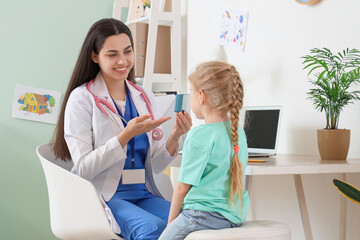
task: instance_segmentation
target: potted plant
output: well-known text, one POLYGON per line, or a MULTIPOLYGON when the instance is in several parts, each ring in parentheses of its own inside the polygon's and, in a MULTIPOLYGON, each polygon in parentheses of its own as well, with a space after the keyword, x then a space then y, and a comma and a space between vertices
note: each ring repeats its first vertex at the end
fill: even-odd
POLYGON ((353 88, 360 80, 360 51, 357 49, 347 49, 334 55, 328 48, 313 48, 308 55, 303 56, 304 69, 308 69, 308 77, 311 73, 315 78, 309 81, 313 86, 308 93, 308 99, 313 101, 315 108, 321 112, 325 112, 326 120, 326 128, 317 130, 318 145, 320 156, 322 160, 346 160, 350 142, 350 129, 338 129, 339 117, 343 108, 357 100, 360 100, 360 91, 353 88))

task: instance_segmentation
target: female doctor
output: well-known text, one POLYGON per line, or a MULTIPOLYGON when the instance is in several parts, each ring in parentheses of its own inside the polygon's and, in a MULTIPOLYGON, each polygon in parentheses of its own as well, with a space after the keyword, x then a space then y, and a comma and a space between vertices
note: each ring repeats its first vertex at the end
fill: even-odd
POLYGON ((65 95, 59 119, 52 144, 55 154, 64 160, 72 158, 74 165, 73 172, 92 183, 107 203, 121 229, 121 236, 127 239, 157 239, 166 226, 169 211, 170 203, 163 199, 153 180, 153 173, 160 173, 167 167, 177 154, 178 141, 181 135, 187 132, 191 126, 191 119, 188 113, 178 113, 176 119, 176 123, 166 143, 162 138, 163 134, 159 126, 170 118, 156 118, 156 110, 152 93, 145 90, 135 84, 133 68, 134 57, 132 36, 128 27, 120 21, 113 19, 102 19, 94 24, 90 29, 85 39, 65 95))

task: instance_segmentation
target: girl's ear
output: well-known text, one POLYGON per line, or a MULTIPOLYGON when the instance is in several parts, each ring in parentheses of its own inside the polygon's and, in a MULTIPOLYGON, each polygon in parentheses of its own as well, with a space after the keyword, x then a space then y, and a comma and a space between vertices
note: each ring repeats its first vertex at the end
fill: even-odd
POLYGON ((205 102, 207 97, 203 90, 199 90, 199 101, 202 106, 205 102))
POLYGON ((94 51, 92 51, 92 55, 91 60, 92 58, 93 62, 98 63, 97 58, 97 53, 96 55, 94 51))

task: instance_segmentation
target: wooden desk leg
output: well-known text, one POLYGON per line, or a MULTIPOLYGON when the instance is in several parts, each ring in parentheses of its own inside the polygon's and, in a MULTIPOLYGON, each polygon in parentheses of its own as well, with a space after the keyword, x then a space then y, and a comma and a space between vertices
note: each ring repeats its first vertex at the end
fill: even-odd
POLYGON ((310 223, 305 198, 303 186, 301 176, 300 174, 295 174, 294 176, 294 180, 297 194, 298 202, 300 210, 303 225, 305 237, 306 240, 313 240, 310 223))
POLYGON ((255 220, 253 209, 252 205, 253 205, 251 201, 251 194, 252 184, 252 180, 253 176, 249 175, 246 175, 245 189, 248 191, 249 198, 250 200, 250 204, 249 209, 246 220, 248 221, 253 220, 255 220))
MULTIPOLYGON (((347 211, 347 199, 341 195, 340 198, 340 219, 339 239, 342 240, 346 240, 346 229, 347 211)), ((341 174, 341 179, 342 181, 346 181, 346 174, 344 173, 341 174)))

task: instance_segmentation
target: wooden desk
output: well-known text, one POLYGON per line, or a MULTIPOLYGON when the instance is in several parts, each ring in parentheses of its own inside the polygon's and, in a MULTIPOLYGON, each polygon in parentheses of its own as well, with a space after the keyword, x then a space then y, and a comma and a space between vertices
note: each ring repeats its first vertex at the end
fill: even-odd
MULTIPOLYGON (((321 161, 319 156, 300 155, 280 154, 275 157, 265 158, 255 158, 259 159, 269 160, 264 163, 249 163, 245 171, 246 177, 246 188, 251 196, 252 186, 252 177, 258 175, 293 175, 303 226, 306 240, 313 240, 311 229, 305 198, 301 175, 308 174, 317 174, 340 173, 342 174, 342 180, 346 180, 346 173, 360 173, 360 159, 349 159, 346 161, 321 161)), ((346 215, 347 199, 343 197, 341 198, 340 215, 340 234, 339 239, 344 240, 346 239, 346 215)), ((174 187, 177 181, 178 173, 181 162, 181 156, 178 156, 171 165, 171 179, 174 187)))
MULTIPOLYGON (((360 172, 360 159, 349 159, 346 161, 321 161, 318 156, 284 154, 280 154, 275 157, 265 158, 261 158, 269 161, 262 163, 249 163, 245 171, 246 177, 246 189, 248 189, 250 196, 251 192, 252 177, 258 175, 293 175, 302 221, 306 240, 313 240, 311 229, 305 198, 301 175, 308 174, 317 174, 340 173, 342 174, 342 180, 346 180, 346 173, 356 173, 360 172)), ((347 199, 342 197, 340 205, 340 234, 339 239, 344 240, 346 239, 346 215, 347 199)))

